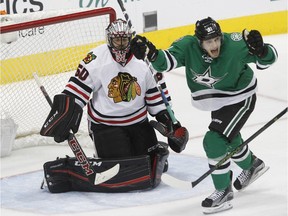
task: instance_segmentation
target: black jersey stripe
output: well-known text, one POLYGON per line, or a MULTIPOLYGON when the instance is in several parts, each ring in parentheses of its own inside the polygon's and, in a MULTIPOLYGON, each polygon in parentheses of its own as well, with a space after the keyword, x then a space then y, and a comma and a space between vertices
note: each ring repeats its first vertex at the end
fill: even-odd
POLYGON ((234 95, 228 94, 219 93, 211 94, 207 94, 193 97, 192 96, 193 100, 197 101, 198 100, 202 100, 212 98, 223 98, 227 97, 225 98, 233 97, 249 92, 255 89, 256 89, 257 83, 257 79, 255 83, 253 86, 252 86, 237 94, 232 94, 234 95))
POLYGON ((160 83, 162 84, 160 85, 162 89, 168 88, 167 87, 165 81, 164 83, 160 83))
MULTIPOLYGON (((164 103, 163 99, 155 103, 150 103, 146 105, 150 107, 155 107, 160 105, 163 104, 164 104, 164 103)), ((167 101, 171 101, 171 97, 169 97, 171 96, 167 97, 167 101)))
POLYGON ((170 63, 170 68, 167 69, 167 71, 169 71, 173 69, 174 67, 174 62, 170 53, 166 50, 164 50, 165 53, 168 58, 168 60, 170 63))
POLYGON ((92 89, 88 86, 83 83, 75 77, 71 77, 69 80, 69 82, 73 82, 74 83, 86 91, 86 92, 91 93, 92 91, 92 89))
MULTIPOLYGON (((149 94, 147 95, 152 94, 156 94, 154 93, 159 92, 158 88, 156 87, 149 89, 146 91, 146 94, 149 94)), ((166 83, 161 83, 161 85, 160 85, 163 91, 165 92, 165 90, 163 90, 167 88, 166 83)))
POLYGON ((90 103, 90 107, 92 108, 93 112, 95 112, 98 116, 102 118, 106 118, 109 119, 109 118, 113 119, 122 118, 126 118, 134 115, 135 114, 140 112, 146 105, 143 106, 134 112, 127 115, 115 116, 110 116, 104 115, 98 111, 94 108, 92 103, 90 103))
POLYGON ((157 87, 153 87, 155 88, 148 89, 146 92, 146 94, 153 94, 157 92, 158 92, 158 91, 157 87))

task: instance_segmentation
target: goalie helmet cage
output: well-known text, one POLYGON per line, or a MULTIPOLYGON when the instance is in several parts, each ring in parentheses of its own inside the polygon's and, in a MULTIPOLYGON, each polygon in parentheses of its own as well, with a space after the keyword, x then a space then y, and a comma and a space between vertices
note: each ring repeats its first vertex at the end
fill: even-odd
MULTIPOLYGON (((93 48, 104 43, 106 39, 105 30, 109 23, 116 19, 116 11, 112 8, 108 7, 99 9, 90 9, 66 10, 46 12, 37 12, 26 15, 22 14, 10 15, 1 15, 1 84, 0 88, 1 94, 1 119, 12 118, 18 126, 16 138, 33 134, 38 134, 50 110, 50 108, 33 78, 33 73, 37 73, 46 89, 49 95, 53 98, 55 94, 61 93, 69 79, 75 72, 79 63, 87 54, 93 48), (11 34, 17 34, 17 40, 11 43, 7 43, 7 37, 11 34), (5 20, 14 21, 5 23, 5 20)), ((79 133, 87 133, 87 119, 86 110, 84 110, 79 133)))

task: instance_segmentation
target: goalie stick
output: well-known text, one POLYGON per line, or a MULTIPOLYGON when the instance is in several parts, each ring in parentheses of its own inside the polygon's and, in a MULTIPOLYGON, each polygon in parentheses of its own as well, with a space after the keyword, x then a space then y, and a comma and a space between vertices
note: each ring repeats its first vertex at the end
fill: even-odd
MULTIPOLYGON (((151 63, 147 58, 147 54, 144 60, 147 65, 153 76, 155 81, 156 81, 157 87, 159 91, 161 94, 162 99, 170 116, 173 123, 173 124, 177 124, 178 122, 175 117, 171 107, 165 95, 161 86, 158 81, 159 81, 157 77, 156 73, 153 72, 153 69, 151 63)), ((123 3, 122 0, 117 0, 120 7, 127 22, 129 27, 132 29, 133 29, 132 23, 130 19, 128 14, 127 13, 123 3)), ((136 35, 136 31, 134 30, 132 33, 133 37, 134 36, 136 35)))
MULTIPOLYGON (((91 164, 90 164, 88 159, 80 145, 74 134, 71 132, 69 135, 68 139, 68 143, 71 149, 79 163, 80 164, 83 171, 91 184, 96 185, 103 183, 112 178, 116 175, 118 174, 120 167, 119 163, 107 170, 99 173, 96 173, 91 164)), ((40 81, 39 77, 38 77, 37 73, 33 73, 34 78, 41 91, 45 97, 50 106, 52 106, 52 101, 47 92, 45 88, 40 81)))
POLYGON ((164 183, 173 187, 183 189, 189 189, 193 188, 218 168, 225 162, 229 159, 236 153, 249 143, 260 134, 279 119, 280 118, 287 112, 287 106, 285 109, 278 114, 261 128, 252 135, 245 141, 243 143, 228 154, 213 167, 211 168, 196 180, 191 182, 178 179, 166 173, 163 173, 161 179, 164 183))

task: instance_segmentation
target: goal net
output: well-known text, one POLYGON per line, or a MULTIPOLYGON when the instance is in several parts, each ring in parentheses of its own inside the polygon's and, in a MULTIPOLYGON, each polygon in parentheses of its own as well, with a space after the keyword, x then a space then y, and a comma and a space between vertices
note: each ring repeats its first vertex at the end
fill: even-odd
MULTIPOLYGON (((37 73, 43 85, 46 89, 51 99, 63 90, 70 76, 74 74, 81 59, 85 57, 89 50, 105 42, 105 29, 111 21, 116 20, 116 12, 111 8, 101 8, 103 9, 83 10, 67 10, 47 12, 37 12, 26 15, 1 15, 1 84, 0 88, 1 94, 1 119, 11 118, 18 126, 16 138, 22 137, 34 134, 38 134, 50 110, 49 105, 33 78, 33 73, 37 73)), ((86 110, 84 110, 82 121, 80 126, 79 133, 87 133, 87 121, 86 110)))

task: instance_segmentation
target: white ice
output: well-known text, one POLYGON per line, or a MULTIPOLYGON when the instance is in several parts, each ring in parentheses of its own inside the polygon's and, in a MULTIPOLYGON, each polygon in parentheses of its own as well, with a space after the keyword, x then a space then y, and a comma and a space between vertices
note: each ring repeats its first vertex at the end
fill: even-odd
MULTIPOLYGON (((53 160, 58 156, 73 155, 68 145, 55 146, 45 146, 45 145, 14 150, 10 156, 1 158, 1 216, 29 216, 38 215, 65 216, 69 215, 74 216, 135 216, 198 216, 203 215, 201 208, 201 201, 214 190, 212 185, 210 176, 191 190, 185 191, 173 188, 161 183, 159 187, 152 191, 114 194, 72 192, 60 194, 52 194, 44 190, 40 190, 40 186, 43 176, 42 166, 46 161, 53 160)), ((269 166, 270 170, 245 190, 241 192, 235 192, 235 197, 233 201, 233 209, 216 214, 223 216, 287 216, 287 114, 286 114, 257 137, 249 145, 251 150, 269 166)), ((168 173, 184 180, 194 181, 208 170, 206 158, 202 146, 202 140, 210 120, 210 113, 197 110, 191 106, 189 91, 185 81, 184 69, 180 68, 165 75, 173 102, 173 108, 177 117, 183 125, 187 127, 190 133, 190 139, 186 149, 181 154, 171 153, 169 159, 170 166, 168 173)), ((287 59, 288 41, 287 34, 264 37, 265 42, 274 45, 278 51, 279 57, 278 61, 268 69, 263 71, 255 71, 258 78, 258 98, 255 110, 242 131, 243 138, 247 139, 287 106, 287 59)), ((83 147, 88 157, 93 155, 93 148, 83 147)), ((23 139, 23 142, 33 142, 33 137, 23 139)), ((239 173, 238 167, 232 166, 235 174, 239 173)), ((160 135, 159 139, 164 140, 160 135)))

